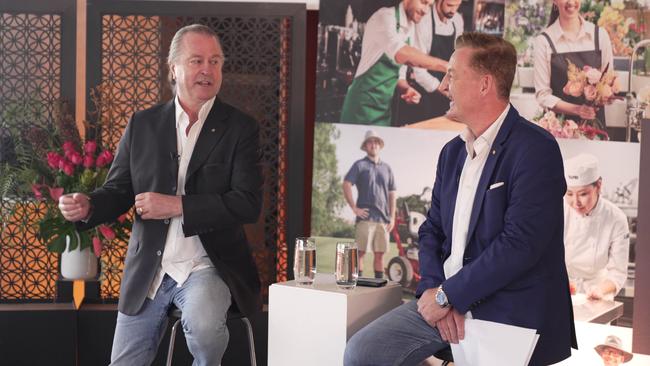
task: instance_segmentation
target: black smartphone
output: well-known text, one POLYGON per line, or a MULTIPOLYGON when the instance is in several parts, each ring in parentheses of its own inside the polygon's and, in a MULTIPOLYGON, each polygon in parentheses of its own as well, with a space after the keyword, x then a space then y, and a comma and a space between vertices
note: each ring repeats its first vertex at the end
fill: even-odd
POLYGON ((387 281, 386 279, 369 278, 359 277, 357 281, 357 285, 359 286, 372 287, 381 287, 386 285, 387 281))

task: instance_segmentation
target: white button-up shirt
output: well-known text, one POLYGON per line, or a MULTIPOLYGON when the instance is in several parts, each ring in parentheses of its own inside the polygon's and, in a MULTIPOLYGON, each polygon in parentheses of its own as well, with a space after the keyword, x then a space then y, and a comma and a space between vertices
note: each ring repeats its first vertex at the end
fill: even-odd
MULTIPOLYGON (((539 104, 545 108, 553 108, 561 98, 552 94, 552 90, 550 85, 551 79, 551 55, 553 51, 546 37, 540 34, 534 39, 534 82, 536 93, 536 98, 539 104)), ((559 20, 555 21, 551 26, 547 27, 545 31, 553 42, 555 48, 558 53, 574 52, 594 50, 595 37, 594 39, 595 25, 581 18, 582 25, 576 37, 575 38, 564 32, 560 25, 559 20)), ((609 70, 613 70, 613 52, 610 38, 606 30, 599 26, 599 46, 602 55, 601 60, 601 71, 609 63, 609 70)))
MULTIPOLYGON (((415 25, 414 34, 414 41, 412 45, 424 53, 429 54, 431 50, 433 28, 431 15, 427 14, 422 18, 420 22, 415 25)), ((450 19, 441 20, 435 8, 431 8, 435 24, 435 35, 450 36, 454 33, 454 25, 456 33, 455 37, 457 38, 463 33, 464 25, 463 18, 458 12, 450 19)), ((429 73, 428 70, 420 68, 413 68, 413 76, 416 82, 429 93, 433 92, 437 89, 441 81, 429 73)), ((406 79, 405 71, 400 74, 400 79, 406 79)))
MULTIPOLYGON (((166 273, 177 282, 178 287, 182 286, 192 272, 211 267, 213 266, 203 247, 198 235, 185 237, 182 226, 183 220, 182 215, 170 219, 161 266, 153 281, 148 294, 149 298, 153 299, 166 273)), ((215 97, 204 103, 199 111, 198 120, 193 124, 188 133, 185 132, 190 123, 189 117, 180 104, 178 97, 175 97, 175 108, 177 143, 179 164, 178 171, 177 190, 176 194, 180 196, 184 195, 187 169, 197 140, 206 119, 214 103, 215 97)))
POLYGON ((485 163, 498 132, 510 108, 509 104, 501 114, 484 133, 476 138, 468 127, 459 135, 465 142, 467 154, 461 174, 455 206, 453 221, 451 250, 451 254, 443 264, 445 277, 449 278, 456 274, 463 266, 463 260, 468 238, 468 232, 476 191, 485 163))
POLYGON ((362 55, 356 72, 355 77, 359 77, 371 68, 385 54, 390 60, 395 61, 395 55, 401 48, 407 45, 407 39, 413 40, 413 27, 414 23, 408 20, 402 1, 399 6, 400 21, 399 32, 396 27, 395 7, 385 7, 378 10, 371 16, 366 24, 362 44, 362 55))
POLYGON ((578 213, 565 202, 564 209, 564 222, 565 258, 569 277, 579 286, 578 291, 588 291, 590 287, 596 286, 606 279, 611 280, 616 286, 616 293, 622 288, 627 278, 627 273, 629 250, 629 228, 626 215, 613 203, 599 196, 598 202, 591 213, 585 216, 578 213))

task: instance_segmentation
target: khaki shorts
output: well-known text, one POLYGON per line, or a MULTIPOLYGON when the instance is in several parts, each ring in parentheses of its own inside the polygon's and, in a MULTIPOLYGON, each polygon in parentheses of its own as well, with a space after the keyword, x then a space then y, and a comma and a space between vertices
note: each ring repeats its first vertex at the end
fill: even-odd
POLYGON ((374 252, 386 252, 388 248, 389 238, 389 234, 386 229, 386 224, 378 222, 366 221, 361 221, 356 224, 356 233, 355 237, 360 251, 364 252, 370 249, 374 252))

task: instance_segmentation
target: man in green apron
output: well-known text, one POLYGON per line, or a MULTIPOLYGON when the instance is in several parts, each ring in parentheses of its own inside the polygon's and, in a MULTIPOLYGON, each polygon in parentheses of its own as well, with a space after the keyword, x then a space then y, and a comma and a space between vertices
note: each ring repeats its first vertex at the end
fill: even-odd
MULTIPOLYGON (((370 18, 366 24, 363 38, 361 59, 354 79, 348 90, 342 109, 340 122, 344 123, 367 124, 387 126, 391 125, 391 101, 398 82, 400 68, 406 65, 424 68, 430 70, 445 72, 447 65, 445 61, 429 56, 413 47, 409 46, 413 33, 414 24, 418 23, 430 11, 433 0, 402 0, 397 6, 382 8, 376 11, 370 18)), ((398 88, 404 99, 413 103, 418 103, 420 96, 415 90, 407 85, 398 88)))

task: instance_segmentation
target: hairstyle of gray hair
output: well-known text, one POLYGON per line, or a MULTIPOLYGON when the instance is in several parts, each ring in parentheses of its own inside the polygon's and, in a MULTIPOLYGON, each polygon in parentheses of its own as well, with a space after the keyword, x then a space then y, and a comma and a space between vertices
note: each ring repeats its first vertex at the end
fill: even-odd
POLYGON ((191 24, 180 29, 176 32, 170 44, 167 61, 168 65, 168 81, 169 81, 173 91, 175 92, 175 86, 176 82, 173 77, 171 69, 171 65, 177 62, 182 51, 182 41, 184 36, 188 33, 196 33, 214 37, 221 49, 221 42, 216 32, 210 27, 200 24, 191 24))

